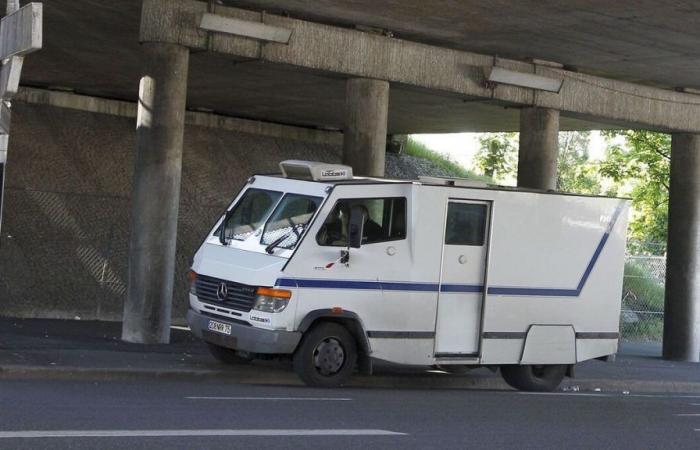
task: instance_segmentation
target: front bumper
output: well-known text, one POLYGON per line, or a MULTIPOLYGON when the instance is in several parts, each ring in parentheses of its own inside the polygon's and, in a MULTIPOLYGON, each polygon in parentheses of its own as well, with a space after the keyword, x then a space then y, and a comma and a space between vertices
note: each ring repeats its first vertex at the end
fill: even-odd
POLYGON ((230 321, 223 318, 205 316, 191 309, 187 312, 187 321, 193 334, 206 341, 220 346, 251 353, 276 354, 290 354, 294 352, 301 338, 301 333, 281 330, 267 330, 230 321), (209 331, 208 324, 211 319, 231 326, 231 335, 222 334, 209 331))

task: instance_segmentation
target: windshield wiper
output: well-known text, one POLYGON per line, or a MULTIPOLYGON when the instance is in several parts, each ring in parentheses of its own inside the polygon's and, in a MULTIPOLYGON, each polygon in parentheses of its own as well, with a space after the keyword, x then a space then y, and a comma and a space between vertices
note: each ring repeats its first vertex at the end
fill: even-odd
POLYGON ((304 223, 300 223, 292 227, 291 231, 283 235, 268 245, 265 250, 268 254, 272 254, 274 249, 287 239, 293 234, 296 234, 299 238, 301 234, 295 227, 299 227, 301 232, 303 232, 305 225, 304 223))

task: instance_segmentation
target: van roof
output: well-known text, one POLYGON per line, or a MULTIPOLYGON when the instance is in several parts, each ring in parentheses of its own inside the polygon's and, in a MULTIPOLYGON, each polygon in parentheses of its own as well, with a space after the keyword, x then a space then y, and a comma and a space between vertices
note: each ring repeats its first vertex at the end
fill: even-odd
MULTIPOLYGON (((464 185, 459 183, 449 184, 448 181, 469 181, 478 182, 481 180, 473 180, 461 178, 433 177, 422 177, 418 180, 398 179, 379 177, 365 177, 353 176, 353 179, 315 181, 307 179, 294 179, 300 181, 323 184, 331 186, 348 185, 371 185, 394 184, 408 184, 419 185, 429 187, 436 187, 456 189, 469 189, 499 191, 504 191, 518 193, 531 193, 551 195, 573 196, 580 197, 631 200, 629 197, 622 197, 574 193, 551 190, 547 190, 510 186, 496 185, 484 183, 480 185, 464 185), (440 182, 437 180, 445 180, 440 182)), ((258 174, 255 176, 266 176, 287 179, 282 173, 270 173, 266 174, 258 174)))

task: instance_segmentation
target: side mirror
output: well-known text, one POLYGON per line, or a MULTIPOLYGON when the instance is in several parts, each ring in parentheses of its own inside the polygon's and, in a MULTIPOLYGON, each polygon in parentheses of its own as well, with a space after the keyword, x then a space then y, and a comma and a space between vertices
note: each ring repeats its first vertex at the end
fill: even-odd
POLYGON ((360 248, 362 244, 363 229, 367 214, 365 209, 359 206, 353 206, 351 209, 348 227, 348 248, 360 248))

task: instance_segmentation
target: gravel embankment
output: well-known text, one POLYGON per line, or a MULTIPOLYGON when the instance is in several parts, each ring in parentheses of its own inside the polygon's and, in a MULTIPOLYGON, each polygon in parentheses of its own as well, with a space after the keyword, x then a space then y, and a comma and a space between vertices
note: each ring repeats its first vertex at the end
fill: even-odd
POLYGON ((449 177, 457 175, 435 165, 429 160, 408 155, 403 154, 399 155, 392 153, 386 153, 386 177, 400 179, 418 179, 419 176, 445 176, 449 177))

